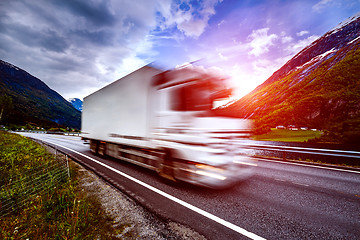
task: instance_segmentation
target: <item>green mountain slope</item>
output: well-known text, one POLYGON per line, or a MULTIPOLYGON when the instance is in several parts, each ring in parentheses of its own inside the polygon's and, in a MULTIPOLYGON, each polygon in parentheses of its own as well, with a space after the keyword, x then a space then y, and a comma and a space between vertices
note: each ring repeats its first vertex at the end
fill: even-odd
POLYGON ((25 71, 6 62, 0 60, 0 98, 10 97, 12 101, 12 107, 5 112, 0 124, 11 123, 24 125, 29 122, 34 123, 40 126, 49 127, 62 126, 76 128, 80 129, 81 113, 77 110, 67 101, 56 92, 51 89, 43 82, 25 71))
POLYGON ((281 125, 314 128, 325 130, 330 140, 346 142, 360 142, 360 17, 356 17, 345 25, 332 30, 303 50, 287 63, 265 82, 243 98, 222 110, 222 114, 255 119, 258 132, 265 132, 271 127, 281 125))

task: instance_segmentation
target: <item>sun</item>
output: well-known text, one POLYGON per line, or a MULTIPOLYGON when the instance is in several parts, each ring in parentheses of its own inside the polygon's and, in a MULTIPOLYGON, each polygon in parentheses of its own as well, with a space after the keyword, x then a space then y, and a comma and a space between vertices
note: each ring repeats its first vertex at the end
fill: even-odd
POLYGON ((251 92, 253 90, 260 84, 264 81, 264 77, 256 75, 252 73, 250 73, 246 71, 241 71, 243 72, 237 72, 233 73, 230 75, 229 84, 233 89, 233 98, 240 98, 251 92))

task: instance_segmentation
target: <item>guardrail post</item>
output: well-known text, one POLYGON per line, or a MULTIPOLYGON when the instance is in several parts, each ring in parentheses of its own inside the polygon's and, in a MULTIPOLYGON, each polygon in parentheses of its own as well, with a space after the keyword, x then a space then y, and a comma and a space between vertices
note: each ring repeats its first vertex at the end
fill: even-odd
POLYGON ((286 160, 286 153, 287 152, 283 151, 283 160, 286 160))
POLYGON ((68 176, 70 179, 70 175, 69 166, 68 155, 65 155, 66 159, 67 167, 68 176))

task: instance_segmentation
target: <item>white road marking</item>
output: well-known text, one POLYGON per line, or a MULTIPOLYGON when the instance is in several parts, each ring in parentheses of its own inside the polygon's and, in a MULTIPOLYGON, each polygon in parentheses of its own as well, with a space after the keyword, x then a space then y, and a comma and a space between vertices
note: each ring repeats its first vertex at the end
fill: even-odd
POLYGON ((277 181, 286 182, 294 184, 308 187, 310 185, 295 182, 288 181, 281 179, 277 178, 273 178, 277 181))
POLYGON ((258 159, 258 161, 263 161, 279 163, 283 164, 296 165, 305 167, 309 167, 323 169, 338 171, 354 173, 360 174, 360 171, 351 170, 347 169, 342 169, 333 167, 329 167, 313 165, 299 163, 295 163, 289 162, 280 161, 265 159, 258 159))
POLYGON ((251 239, 261 240, 265 240, 265 238, 259 236, 240 227, 233 224, 214 215, 205 211, 186 202, 175 197, 156 188, 135 178, 128 175, 114 168, 107 165, 88 156, 74 150, 58 144, 47 141, 50 143, 60 147, 66 149, 95 162, 96 163, 105 167, 112 171, 113 171, 137 183, 142 186, 159 194, 193 211, 214 221, 226 227, 247 237, 251 239))
POLYGON ((297 185, 304 186, 308 187, 309 185, 295 182, 292 182, 292 183, 297 185))
POLYGON ((275 178, 275 180, 285 182, 286 180, 275 178))

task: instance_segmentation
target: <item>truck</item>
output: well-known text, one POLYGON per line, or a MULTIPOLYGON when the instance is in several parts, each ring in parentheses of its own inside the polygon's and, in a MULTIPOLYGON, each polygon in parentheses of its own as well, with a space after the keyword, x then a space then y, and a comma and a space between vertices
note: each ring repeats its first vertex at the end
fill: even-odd
POLYGON ((101 156, 108 156, 135 164, 155 171, 162 177, 174 181, 182 181, 196 185, 217 189, 226 187, 251 176, 257 164, 255 160, 245 154, 237 142, 250 137, 252 132, 252 120, 219 116, 213 110, 216 103, 220 100, 230 96, 232 91, 227 85, 226 78, 219 77, 204 71, 189 67, 177 68, 165 71, 147 64, 139 69, 91 94, 84 98, 82 116, 82 138, 89 141, 91 153, 101 156))

